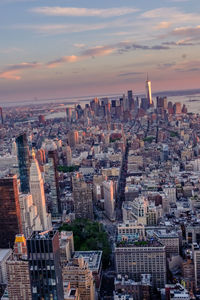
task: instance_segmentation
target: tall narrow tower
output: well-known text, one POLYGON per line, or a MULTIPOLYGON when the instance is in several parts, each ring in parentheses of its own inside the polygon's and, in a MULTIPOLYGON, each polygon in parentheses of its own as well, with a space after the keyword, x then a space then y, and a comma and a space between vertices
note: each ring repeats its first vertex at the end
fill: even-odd
POLYGON ((21 192, 24 193, 29 193, 30 189, 29 184, 30 168, 29 151, 28 143, 26 134, 24 133, 16 138, 17 149, 18 163, 19 168, 20 182, 21 192))
POLYGON ((2 178, 0 178, 0 248, 9 248, 13 246, 15 238, 15 235, 21 233, 22 231, 22 227, 20 211, 19 198, 17 182, 17 176, 15 175, 13 176, 9 176, 2 178))
POLYGON ((38 162, 35 157, 35 153, 33 151, 32 156, 32 161, 30 169, 30 191, 32 195, 33 201, 33 202, 37 207, 38 212, 42 224, 43 230, 47 230, 50 226, 49 215, 47 214, 45 197, 44 188, 44 184, 42 176, 40 171, 38 162))
POLYGON ((152 105, 153 104, 152 99, 151 83, 151 82, 148 77, 148 73, 147 73, 146 88, 146 96, 148 100, 149 105, 152 105))

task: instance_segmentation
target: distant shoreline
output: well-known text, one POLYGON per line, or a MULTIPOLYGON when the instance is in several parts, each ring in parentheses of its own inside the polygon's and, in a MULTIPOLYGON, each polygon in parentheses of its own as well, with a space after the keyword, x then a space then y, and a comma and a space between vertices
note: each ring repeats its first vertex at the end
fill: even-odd
MULTIPOLYGON (((11 107, 28 106, 35 106, 44 104, 48 103, 55 104, 63 104, 72 105, 77 104, 83 102, 88 102, 92 99, 96 97, 100 98, 107 97, 113 99, 117 97, 121 97, 124 93, 119 93, 117 94, 110 94, 92 95, 77 97, 67 97, 51 98, 47 98, 37 99, 39 98, 32 99, 20 100, 0 101, 0 106, 7 108, 11 107)), ((193 89, 191 90, 182 90, 162 91, 153 93, 153 97, 161 96, 172 97, 191 96, 196 94, 200 94, 200 89, 193 89)), ((144 97, 145 95, 141 93, 142 94, 134 94, 133 90, 134 97, 144 97)), ((188 100, 188 102, 198 102, 199 100, 194 99, 193 101, 193 98, 192 101, 188 100)))

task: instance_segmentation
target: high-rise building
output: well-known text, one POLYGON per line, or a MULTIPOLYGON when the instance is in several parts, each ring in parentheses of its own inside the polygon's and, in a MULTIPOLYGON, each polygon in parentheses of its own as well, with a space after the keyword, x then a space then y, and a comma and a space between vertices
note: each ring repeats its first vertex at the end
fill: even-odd
POLYGON ((160 108, 167 109, 168 106, 167 97, 158 97, 156 98, 157 102, 157 108, 160 108))
POLYGON ((63 148, 63 152, 64 164, 65 162, 67 166, 71 166, 72 164, 72 154, 71 147, 67 145, 68 146, 64 146, 63 148))
POLYGON ((25 133, 16 138, 17 147, 18 163, 19 168, 20 182, 21 192, 25 193, 29 193, 30 191, 29 183, 30 169, 29 149, 28 144, 27 137, 25 133))
POLYGON ((94 219, 93 212, 92 193, 92 188, 85 182, 82 174, 78 173, 72 178, 73 190, 74 202, 75 214, 76 218, 90 219, 94 219))
POLYGON ((3 124, 4 123, 3 116, 3 110, 1 106, 0 109, 0 123, 3 124))
POLYGON ((74 130, 72 132, 71 130, 68 134, 68 141, 71 148, 72 146, 72 148, 76 146, 79 142, 79 135, 78 131, 74 130))
POLYGON ((7 276, 6 263, 10 256, 11 256, 12 252, 12 250, 10 249, 0 249, 0 286, 2 285, 6 285, 7 283, 7 276))
POLYGON ((154 287, 159 288, 164 287, 166 282, 166 254, 165 247, 159 242, 154 239, 144 241, 146 240, 141 241, 139 240, 135 242, 123 241, 118 242, 115 246, 115 257, 116 269, 117 273, 123 275, 123 276, 128 275, 129 278, 139 281, 142 274, 151 274, 152 278, 152 283, 154 287))
POLYGON ((39 214, 38 213, 37 206, 33 203, 33 199, 31 194, 20 194, 19 196, 20 210, 22 226, 22 232, 26 238, 30 235, 31 235, 33 231, 38 230, 42 230, 42 226, 39 214))
POLYGON ((89 269, 88 264, 85 262, 83 257, 77 257, 79 258, 74 258, 68 262, 64 267, 63 265, 62 272, 64 289, 64 293, 66 294, 66 290, 68 286, 69 281, 71 286, 73 288, 78 288, 78 289, 80 296, 80 300, 94 300, 95 298, 95 292, 94 281, 92 273, 89 269))
POLYGON ((152 97, 151 85, 151 81, 148 79, 148 75, 147 74, 146 87, 146 96, 148 100, 149 105, 152 105, 153 104, 152 97))
POLYGON ((35 153, 33 151, 32 157, 32 161, 30 169, 30 191, 32 195, 34 205, 37 207, 37 211, 40 217, 41 222, 42 226, 42 230, 46 230, 51 228, 51 224, 50 215, 48 214, 47 213, 45 196, 44 189, 44 184, 42 176, 40 171, 38 162, 35 157, 35 153))
POLYGON ((29 263, 27 257, 27 253, 26 240, 23 235, 16 235, 15 242, 14 250, 12 256, 8 259, 7 263, 8 285, 8 291, 9 299, 18 300, 32 300, 31 291, 31 287, 29 271, 29 263))
POLYGON ((74 243, 73 232, 66 231, 62 231, 60 235, 60 241, 59 239, 60 245, 60 255, 61 265, 62 265, 71 259, 74 252, 74 243))
POLYGON ((64 296, 64 300, 80 300, 80 295, 78 289, 79 288, 72 288, 70 284, 70 282, 68 283, 66 283, 64 296))
POLYGON ((112 221, 115 219, 115 205, 114 194, 114 190, 113 181, 105 181, 103 182, 104 200, 104 206, 105 212, 108 218, 112 221))
POLYGON ((15 238, 15 235, 22 232, 22 227, 20 211, 19 197, 17 181, 17 177, 16 175, 14 176, 9 176, 2 178, 0 178, 0 248, 9 248, 13 246, 15 238))
POLYGON ((66 114, 67 122, 71 123, 72 119, 72 112, 70 107, 67 107, 66 110, 66 114))
POLYGON ((59 239, 59 233, 55 231, 51 231, 39 232, 35 231, 30 237, 27 241, 28 257, 29 262, 30 276, 32 292, 32 300, 51 299, 64 300, 63 290, 62 277, 62 272, 60 264, 59 239))
POLYGON ((54 150, 48 152, 48 165, 45 165, 45 183, 47 183, 49 187, 50 193, 49 192, 50 208, 50 212, 53 214, 51 215, 56 215, 60 213, 61 212, 60 201, 59 184, 58 179, 57 164, 58 158, 56 150, 54 150))
POLYGON ((197 243, 193 243, 192 248, 193 255, 194 267, 194 273, 195 277, 194 275, 195 281, 195 289, 198 290, 200 289, 200 248, 198 244, 197 243))

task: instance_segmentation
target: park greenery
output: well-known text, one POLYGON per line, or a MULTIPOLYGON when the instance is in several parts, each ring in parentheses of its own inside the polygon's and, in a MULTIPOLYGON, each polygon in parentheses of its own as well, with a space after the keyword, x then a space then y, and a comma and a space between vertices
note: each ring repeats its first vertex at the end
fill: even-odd
POLYGON ((179 134, 178 133, 174 131, 170 131, 170 137, 173 137, 171 138, 175 137, 179 137, 179 134))
POLYGON ((153 136, 149 136, 143 139, 144 142, 152 143, 154 139, 154 137, 153 136))
POLYGON ((59 172, 68 173, 69 172, 70 173, 76 171, 80 170, 79 169, 79 166, 63 166, 61 165, 57 167, 57 169, 59 172))
POLYGON ((60 231, 73 231, 74 238, 74 242, 75 250, 78 251, 82 251, 101 250, 103 251, 102 258, 103 268, 107 268, 108 267, 110 263, 110 259, 111 249, 107 234, 103 227, 103 225, 97 222, 92 221, 83 219, 77 219, 71 223, 62 225, 60 229, 60 231))

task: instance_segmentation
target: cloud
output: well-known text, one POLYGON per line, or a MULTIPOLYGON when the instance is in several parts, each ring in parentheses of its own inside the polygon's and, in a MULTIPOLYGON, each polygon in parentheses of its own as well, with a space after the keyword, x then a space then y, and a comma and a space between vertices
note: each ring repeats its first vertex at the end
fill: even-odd
POLYGON ((81 55, 81 56, 86 57, 90 57, 101 56, 108 55, 114 52, 116 49, 115 45, 111 46, 97 46, 93 48, 88 49, 82 52, 81 55))
POLYGON ((199 25, 195 27, 188 27, 176 28, 168 34, 171 35, 181 37, 195 38, 196 40, 196 38, 200 39, 200 25, 199 25))
POLYGON ((112 26, 114 25, 109 22, 108 23, 104 22, 106 23, 88 24, 77 24, 79 23, 73 24, 48 24, 42 25, 44 24, 38 25, 27 25, 29 24, 23 25, 16 25, 12 27, 13 29, 32 30, 40 34, 50 35, 65 34, 70 33, 68 34, 75 33, 79 33, 88 31, 92 31, 101 30, 112 26))
POLYGON ((17 71, 13 70, 14 71, 10 70, 12 71, 5 71, 0 73, 0 79, 15 80, 20 80, 21 78, 21 76, 19 76, 17 71))
POLYGON ((77 48, 84 48, 85 46, 85 44, 81 43, 75 43, 73 46, 77 48))
POLYGON ((15 47, 11 47, 9 48, 0 50, 0 53, 6 54, 17 53, 24 52, 24 50, 20 48, 15 47))
POLYGON ((137 12, 139 10, 138 9, 127 7, 122 7, 103 9, 84 8, 70 7, 58 7, 60 6, 55 7, 51 7, 45 6, 47 7, 37 7, 30 10, 33 12, 38 13, 43 15, 52 16, 63 16, 84 17, 101 17, 105 18, 121 16, 137 12))
POLYGON ((0 79, 18 80, 22 79, 21 78, 21 72, 25 70, 33 69, 38 68, 42 66, 42 64, 37 62, 27 63, 28 62, 23 62, 19 64, 10 65, 5 69, 3 70, 5 71, 0 72, 0 79))
MULTIPOLYGON (((37 68, 56 68, 63 64, 68 63, 75 63, 79 61, 97 57, 102 56, 107 56, 113 53, 118 54, 122 54, 125 52, 131 51, 139 49, 140 50, 164 50, 171 49, 166 45, 155 45, 151 46, 133 43, 129 41, 123 41, 118 43, 109 45, 99 46, 94 47, 83 50, 77 55, 70 55, 61 57, 51 61, 45 63, 33 62, 23 62, 19 64, 10 65, 0 73, 0 79, 21 80, 21 73, 26 70, 29 70, 37 68)), ((132 73, 128 75, 133 75, 133 71, 132 73)))
POLYGON ((171 26, 171 22, 169 22, 163 21, 159 23, 156 27, 156 29, 165 29, 170 27, 171 26))
POLYGON ((55 68, 61 64, 64 63, 73 63, 78 61, 79 59, 80 61, 80 57, 79 57, 75 55, 70 55, 72 56, 65 56, 55 60, 51 61, 46 64, 48 68, 55 68))
POLYGON ((138 76, 137 75, 145 74, 142 72, 128 72, 126 73, 121 73, 117 75, 120 77, 132 76, 136 76, 134 75, 138 76))

